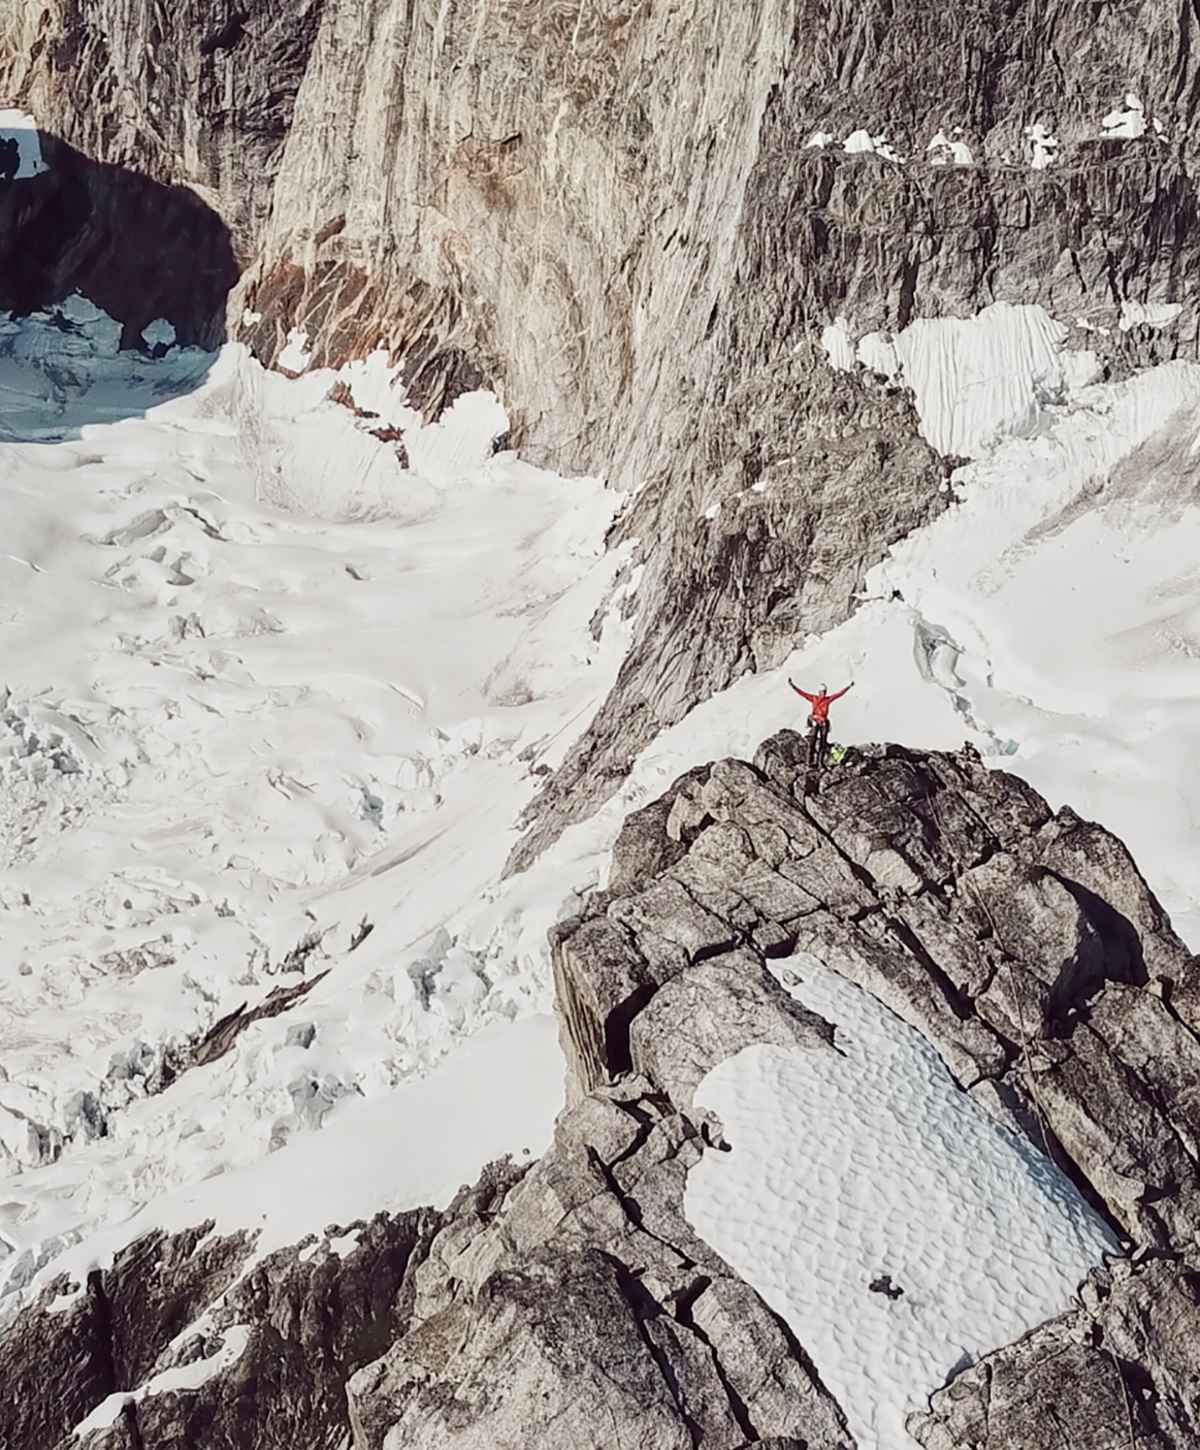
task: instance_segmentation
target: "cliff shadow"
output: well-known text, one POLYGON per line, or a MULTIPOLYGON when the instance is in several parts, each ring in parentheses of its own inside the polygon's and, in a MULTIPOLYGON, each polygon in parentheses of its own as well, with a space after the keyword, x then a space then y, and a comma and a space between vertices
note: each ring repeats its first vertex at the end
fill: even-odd
POLYGON ((207 376, 226 337, 225 314, 228 296, 240 273, 231 236, 222 218, 190 189, 158 182, 133 170, 92 160, 59 138, 39 131, 12 112, 0 112, 0 441, 63 441, 89 425, 140 416, 157 404, 197 388, 207 376))

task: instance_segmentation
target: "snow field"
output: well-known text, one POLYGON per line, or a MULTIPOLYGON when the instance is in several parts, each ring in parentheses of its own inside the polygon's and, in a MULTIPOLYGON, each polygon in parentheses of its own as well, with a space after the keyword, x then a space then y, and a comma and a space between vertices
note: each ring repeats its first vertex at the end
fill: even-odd
POLYGON ((835 1051, 806 1053, 751 1046, 710 1072, 697 1091, 697 1103, 719 1115, 730 1152, 705 1154, 689 1176, 685 1205, 689 1222, 787 1322, 845 1411, 859 1450, 912 1450, 904 1419, 961 1364, 1017 1337, 1068 1306, 1079 1282, 1115 1241, 1072 1186, 1033 1146, 997 1123, 956 1086, 933 1047, 880 1003, 809 957, 773 964, 798 1001, 836 1026, 835 1051))
MULTIPOLYGON (((553 766, 604 696, 626 645, 621 625, 590 634, 621 560, 602 551, 615 499, 595 480, 564 481, 490 449, 507 422, 492 398, 465 399, 429 430, 402 409, 411 468, 348 411, 324 401, 334 377, 272 378, 229 347, 194 392, 68 442, 0 446, 9 558, 0 561, 0 861, 0 1298, 72 1241, 186 1185, 269 1159, 357 1099, 381 1100, 479 1028, 527 1019, 549 1003, 543 939, 562 897, 501 899, 494 887, 539 765, 553 766), (188 1049, 218 1017, 330 970, 286 1016, 253 1024, 218 1062, 190 1069, 163 1091, 188 1049)), ((63 404, 84 419, 96 394, 132 412, 178 382, 178 349, 139 361, 146 392, 121 392, 130 354, 115 354, 108 322, 78 299, 80 366, 63 404)), ((357 367, 351 385, 384 395, 378 361, 357 367)), ((527 1118, 514 1100, 511 1131, 521 1138, 527 1118)), ((550 1037, 544 1062, 561 1071, 550 1037)))

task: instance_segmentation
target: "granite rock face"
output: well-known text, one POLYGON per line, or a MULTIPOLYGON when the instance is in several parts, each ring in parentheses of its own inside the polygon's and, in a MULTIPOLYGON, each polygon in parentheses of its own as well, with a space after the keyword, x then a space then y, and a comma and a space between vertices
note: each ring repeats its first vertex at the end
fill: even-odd
POLYGON ((939 511, 945 464, 921 437, 909 397, 868 368, 834 376, 816 339, 835 317, 893 334, 918 317, 969 316, 992 301, 1044 304, 1111 375, 1197 350, 1197 312, 1183 281, 1197 266, 1193 152, 1200 28, 1194 11, 1154 0, 1094 8, 1027 0, 933 7, 922 1, 708 0, 654 8, 627 0, 581 5, 542 0, 249 0, 216 16, 201 0, 17 0, 0 23, 0 87, 87 156, 194 189, 228 224, 244 274, 230 307, 230 330, 273 364, 296 328, 306 334, 314 365, 337 364, 384 346, 401 365, 410 400, 432 416, 466 387, 493 386, 511 415, 511 443, 553 468, 603 473, 634 496, 616 537, 638 539, 646 560, 635 643, 609 701, 542 795, 514 868, 603 800, 654 732, 745 671, 778 663, 799 635, 839 622, 886 546, 939 511), (1125 305, 1178 306, 1169 327, 1145 326, 1125 305))
POLYGON ((844 1414, 790 1330, 692 1230, 683 1211, 687 1172, 703 1153, 724 1151, 722 1123, 692 1104, 703 1075, 747 1044, 766 1042, 805 1054, 836 1051, 831 1026, 794 1002, 771 973, 771 960, 807 951, 876 995, 935 1044, 960 1086, 1049 1154, 1118 1230, 1129 1251, 1092 1272, 1067 1313, 957 1373, 909 1425, 928 1450, 1042 1450, 1056 1444, 1186 1450, 1200 1438, 1196 1353, 1200 1315, 1197 960, 1187 954, 1120 841, 972 757, 872 746, 817 779, 803 764, 803 740, 786 730, 764 742, 752 762, 725 760, 687 774, 660 800, 631 817, 616 848, 611 886, 553 932, 558 1012, 573 1088, 550 1150, 534 1165, 495 1164, 444 1210, 382 1215, 256 1259, 249 1237, 219 1238, 204 1225, 185 1236, 142 1238, 79 1286, 59 1281, 0 1331, 0 1442, 37 1450, 213 1447, 382 1450, 570 1450, 644 1444, 718 1450, 764 1447, 851 1450, 844 1414))

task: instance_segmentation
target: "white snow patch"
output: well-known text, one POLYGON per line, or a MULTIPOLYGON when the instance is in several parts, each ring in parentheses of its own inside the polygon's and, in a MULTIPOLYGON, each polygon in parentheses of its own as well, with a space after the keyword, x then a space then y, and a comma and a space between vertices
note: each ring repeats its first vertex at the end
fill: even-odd
POLYGON ((873 153, 887 160, 898 163, 902 160, 893 147, 886 139, 886 132, 874 135, 864 129, 857 129, 850 134, 843 144, 843 149, 849 154, 864 154, 873 153))
POLYGON ((19 154, 19 162, 12 180, 26 180, 43 173, 49 169, 43 158, 39 132, 36 121, 31 115, 17 109, 0 109, 0 141, 16 141, 19 154))
POLYGON ((969 166, 974 164, 973 155, 967 143, 946 134, 944 130, 939 130, 925 148, 933 165, 952 165, 969 166))
MULTIPOLYGON (((1093 385, 1037 437, 1011 439, 954 475, 961 504, 892 548, 890 559, 868 575, 868 593, 885 600, 899 590, 906 605, 953 640, 962 687, 955 694, 967 718, 985 723, 994 741, 1013 741, 1011 767, 1046 795, 1054 807, 1067 803, 1086 818, 1100 821, 1124 840, 1184 939, 1200 945, 1200 856, 1195 847, 1195 824, 1200 818, 1200 784, 1192 765, 1200 717, 1196 680, 1200 661, 1200 514, 1193 487, 1194 454, 1200 446, 1200 366, 1171 362, 1121 384, 1093 385)), ((871 678, 879 664, 856 664, 858 679, 871 678)), ((877 723, 883 737, 894 734, 882 710, 877 723)))
POLYGON ((1118 325, 1122 333, 1138 326, 1146 326, 1158 330, 1167 326, 1175 320, 1182 311, 1182 303, 1141 303, 1124 300, 1121 305, 1121 313, 1118 325))
POLYGON ((301 374, 306 370, 312 358, 312 351, 308 346, 308 335, 306 329, 291 329, 285 346, 278 355, 278 366, 292 373, 301 374))
POLYGON ((1043 123, 1039 122, 1024 127, 1027 158, 1032 169, 1038 170, 1047 169, 1057 157, 1059 142, 1057 137, 1053 135, 1043 123))
POLYGON ((1103 372, 1103 363, 1098 354, 1089 349, 1081 350, 1064 349, 1060 354, 1060 361, 1062 382, 1069 396, 1074 396, 1084 388, 1097 380, 1103 372))
POLYGON ((867 369, 883 375, 890 381, 895 379, 901 370, 901 365, 891 335, 881 332, 874 332, 863 335, 858 341, 855 353, 858 362, 867 369))
POLYGON ((246 327, 251 327, 257 325, 262 319, 263 314, 255 311, 248 307, 244 307, 242 315, 242 325, 246 327))
POLYGON ((818 129, 813 133, 805 144, 806 148, 817 148, 824 149, 833 143, 836 139, 834 133, 818 129))
POLYGON ((941 453, 972 457, 1007 434, 1035 432, 1054 410, 1097 376, 1102 365, 1094 352, 1066 350, 1067 328, 1050 317, 1040 306, 996 303, 969 319, 918 319, 894 337, 878 332, 866 334, 856 342, 845 318, 839 317, 823 329, 820 339, 832 367, 849 371, 860 365, 912 388, 923 435, 941 453))
POLYGON ((822 330, 821 343, 833 368, 843 371, 852 371, 856 363, 855 345, 846 320, 840 316, 822 330))
POLYGON ((749 1047, 711 1072, 697 1090, 696 1102, 720 1116, 731 1152, 706 1152, 690 1174, 684 1204, 690 1224, 787 1321, 844 1410, 861 1450, 912 1450, 903 1423, 960 1363, 1011 1341, 1070 1305, 1078 1282, 1115 1242, 1069 1181, 1028 1142, 1001 1126, 956 1086, 933 1047, 878 1002, 811 958, 796 957, 784 969, 796 999, 835 1025, 838 1052, 749 1047), (883 1275, 904 1293, 895 1300, 869 1286, 883 1275))
POLYGON ((159 1372, 133 1392, 115 1392, 104 1399, 74 1430, 75 1437, 82 1439, 91 1432, 112 1427, 126 1405, 135 1404, 160 1394, 193 1392, 235 1364, 245 1351, 250 1339, 249 1326, 235 1325, 221 1331, 222 1342, 214 1355, 159 1372))
MULTIPOLYGON (((164 1194, 130 1218, 99 1229, 58 1253, 50 1266, 33 1275, 17 1302, 29 1302, 47 1279, 63 1272, 82 1283, 90 1269, 109 1265, 114 1255, 135 1239, 158 1228, 172 1233, 212 1218, 216 1233, 257 1232, 253 1261, 335 1223, 346 1224, 385 1211, 396 1213, 422 1206, 445 1207, 463 1184, 473 1182, 487 1163, 508 1153, 519 1160, 540 1157, 551 1141, 554 1121, 564 1102, 564 1070, 554 1017, 545 1013, 486 1028, 455 1050, 424 1076, 402 1083, 392 1091, 341 1101, 323 1131, 299 1135, 273 1153, 242 1167, 164 1194)), ((327 1241, 331 1252, 349 1253, 357 1240, 352 1231, 327 1241)))
POLYGON ((169 349, 175 345, 177 335, 175 327, 166 319, 160 318, 150 323, 142 330, 141 337, 148 347, 152 349, 160 346, 169 349))
POLYGON ((1027 432, 1036 428, 1045 403, 1087 370, 1078 362, 1064 367, 1064 348, 1068 330, 1038 306, 995 303, 968 319, 918 319, 896 336, 894 346, 908 384, 913 388, 923 434, 940 453, 973 457, 1002 434, 1027 432))
POLYGON ((490 454, 493 441, 507 431, 508 420, 503 408, 491 392, 478 391, 459 396, 438 422, 406 434, 406 445, 412 468, 426 477, 448 485, 464 471, 481 465, 490 454))
POLYGON ((1145 108, 1139 97, 1133 93, 1126 93, 1123 106, 1108 113, 1101 119, 1101 128, 1105 139, 1137 139, 1144 135, 1146 130, 1145 108))

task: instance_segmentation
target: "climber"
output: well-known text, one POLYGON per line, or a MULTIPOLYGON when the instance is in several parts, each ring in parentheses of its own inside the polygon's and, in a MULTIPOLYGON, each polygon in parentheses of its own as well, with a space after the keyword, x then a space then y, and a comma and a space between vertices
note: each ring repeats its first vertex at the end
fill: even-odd
POLYGON ((0 180, 10 181, 15 179, 20 168, 21 160, 21 154, 19 144, 15 138, 6 138, 0 142, 0 180))
POLYGON ((822 683, 816 695, 800 690, 789 677, 788 683, 796 693, 809 702, 811 709, 807 722, 809 726, 808 747, 808 764, 819 766, 823 765, 828 743, 830 704, 844 696, 853 686, 853 680, 843 689, 832 694, 828 693, 826 684, 822 683))

